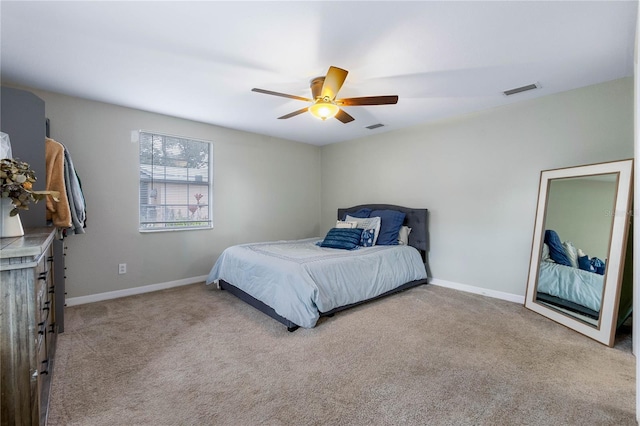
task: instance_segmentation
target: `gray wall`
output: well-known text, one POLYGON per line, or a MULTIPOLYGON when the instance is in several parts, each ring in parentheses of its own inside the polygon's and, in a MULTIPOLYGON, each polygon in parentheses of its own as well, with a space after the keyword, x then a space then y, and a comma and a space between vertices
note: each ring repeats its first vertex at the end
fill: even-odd
POLYGON ((607 259, 610 243, 617 184, 614 175, 610 175, 610 181, 598 180, 586 177, 567 179, 555 179, 550 182, 546 208, 545 225, 544 229, 555 230, 562 241, 571 241, 576 248, 581 249, 590 257, 597 257, 603 260, 607 259))
POLYGON ((253 241, 306 238, 319 234, 320 208, 320 149, 314 146, 247 133, 142 111, 40 91, 31 90, 45 101, 46 114, 51 121, 51 136, 69 149, 82 183, 87 203, 88 226, 84 235, 73 235, 67 239, 67 297, 76 297, 186 279, 206 275, 223 249, 234 244, 253 241), (138 230, 138 144, 131 142, 131 131, 140 129, 214 141, 214 229, 140 234, 138 230), (118 263, 128 263, 127 275, 118 275, 118 263))
POLYGON ((34 90, 46 102, 46 112, 52 123, 52 137, 68 146, 83 182, 88 204, 88 234, 68 238, 68 297, 83 296, 206 275, 218 255, 229 245, 252 241, 301 238, 324 234, 335 221, 336 208, 365 203, 388 203, 430 208, 430 275, 440 280, 523 296, 525 290, 540 170, 633 157, 633 80, 628 78, 442 121, 320 148, 87 100, 34 90), (137 230, 137 144, 131 143, 131 130, 144 129, 214 141, 214 229, 209 231, 184 231, 141 235, 137 230), (352 167, 354 157, 370 167, 368 174, 352 167), (117 275, 117 263, 128 263, 127 275, 117 275))
POLYGON ((518 295, 525 293, 539 180, 541 170, 632 158, 634 153, 633 124, 633 78, 618 80, 407 129, 323 147, 322 152, 322 232, 326 232, 335 219, 335 209, 363 203, 388 203, 430 208, 430 275, 439 280, 518 295), (353 169, 354 158, 362 159, 359 168, 353 169))

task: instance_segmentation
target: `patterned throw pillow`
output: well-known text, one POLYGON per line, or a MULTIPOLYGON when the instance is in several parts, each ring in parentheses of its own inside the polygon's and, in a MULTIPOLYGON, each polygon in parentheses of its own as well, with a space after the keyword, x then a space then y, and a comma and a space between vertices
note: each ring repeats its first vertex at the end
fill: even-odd
POLYGON ((376 229, 365 229, 367 230, 363 230, 360 241, 360 245, 364 247, 370 247, 374 246, 375 230, 376 229))
POLYGON ((361 236, 363 230, 359 228, 331 228, 328 232, 324 239, 319 246, 324 247, 339 249, 351 250, 359 248, 361 236))
POLYGON ((357 221, 357 228, 364 229, 375 229, 375 235, 373 240, 373 244, 376 245, 380 229, 380 217, 360 218, 352 217, 347 214, 346 219, 348 221, 357 221))

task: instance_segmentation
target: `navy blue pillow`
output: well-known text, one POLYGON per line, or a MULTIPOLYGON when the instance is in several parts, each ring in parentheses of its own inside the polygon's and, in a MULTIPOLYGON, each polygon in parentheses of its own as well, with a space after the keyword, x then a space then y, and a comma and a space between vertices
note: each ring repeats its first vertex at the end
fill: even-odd
POLYGON ((352 213, 347 212, 343 216, 342 220, 345 220, 346 216, 348 215, 352 217, 361 218, 366 218, 370 217, 370 212, 371 214, 372 209, 368 208, 364 208, 352 213))
POLYGON ((597 274, 604 275, 605 273, 606 267, 606 263, 600 259, 596 257, 590 258, 590 262, 592 266, 597 274))
POLYGON ((406 215, 404 212, 393 210, 375 210, 371 212, 369 217, 381 217, 381 224, 376 245, 398 245, 398 236, 406 215))
POLYGON ((563 265, 572 267, 572 265, 561 242, 560 238, 556 232, 552 230, 546 230, 544 242, 548 245, 549 249, 549 254, 552 259, 557 263, 563 265))
POLYGON ((352 250, 358 248, 360 244, 361 235, 363 230, 359 228, 331 228, 328 232, 324 239, 320 245, 321 247, 325 247, 339 249, 352 250))
POLYGON ((588 256, 586 255, 584 256, 578 257, 578 261, 579 269, 591 272, 595 272, 595 268, 592 266, 588 256))

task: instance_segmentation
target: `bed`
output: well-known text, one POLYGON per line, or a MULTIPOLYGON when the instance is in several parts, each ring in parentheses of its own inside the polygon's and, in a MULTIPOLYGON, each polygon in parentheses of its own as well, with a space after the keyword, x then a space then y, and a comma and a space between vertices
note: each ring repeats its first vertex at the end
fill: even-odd
POLYGON ((332 316, 339 311, 424 284, 428 283, 426 262, 428 249, 428 210, 384 204, 370 204, 338 209, 337 219, 342 220, 349 214, 356 214, 364 209, 398 211, 405 214, 403 225, 411 228, 406 245, 375 245, 371 247, 359 247, 355 250, 343 250, 318 246, 321 237, 290 241, 277 241, 237 245, 227 248, 216 261, 207 278, 206 285, 217 284, 220 289, 227 291, 285 325, 290 332, 300 327, 313 328, 321 316, 332 316))
POLYGON ((596 257, 590 257, 570 241, 563 241, 558 233, 552 229, 545 230, 538 278, 536 299, 561 309, 580 314, 595 320, 599 320, 603 291, 606 262, 596 257))
POLYGON ((543 261, 540 266, 537 290, 537 298, 547 303, 579 313, 594 319, 598 319, 603 291, 604 276, 596 273, 579 269, 574 267, 543 261))

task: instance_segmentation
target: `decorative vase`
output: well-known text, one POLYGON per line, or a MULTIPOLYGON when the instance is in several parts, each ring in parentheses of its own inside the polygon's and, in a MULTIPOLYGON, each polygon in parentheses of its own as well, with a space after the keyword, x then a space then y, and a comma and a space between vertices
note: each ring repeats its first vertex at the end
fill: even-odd
POLYGON ((0 238, 11 237, 17 237, 25 235, 19 215, 9 216, 14 207, 10 198, 0 198, 0 238))

